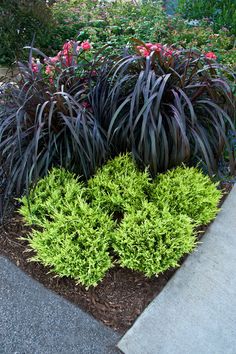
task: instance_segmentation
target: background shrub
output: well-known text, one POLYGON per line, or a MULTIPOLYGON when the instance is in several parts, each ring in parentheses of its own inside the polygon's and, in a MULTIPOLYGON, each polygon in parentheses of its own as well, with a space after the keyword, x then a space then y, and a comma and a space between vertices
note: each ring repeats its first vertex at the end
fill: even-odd
POLYGON ((157 209, 155 204, 144 202, 141 209, 137 211, 133 210, 125 215, 123 220, 114 236, 114 241, 113 246, 115 251, 119 256, 119 263, 124 267, 142 272, 149 277, 163 272, 171 267, 176 267, 181 257, 185 254, 190 252, 194 247, 196 240, 194 236, 193 227, 189 218, 185 215, 179 214, 174 216, 166 209, 157 209))
POLYGON ((119 50, 130 42, 130 38, 134 36, 145 40, 150 39, 157 40, 160 36, 165 25, 166 15, 162 8, 163 4, 162 1, 149 1, 141 2, 137 5, 134 1, 108 1, 100 2, 76 0, 59 1, 54 4, 52 8, 53 17, 56 24, 55 30, 50 41, 52 46, 57 48, 58 44, 68 39, 74 38, 77 34, 79 40, 83 40, 87 39, 91 40, 96 48, 100 48, 107 44, 112 45, 112 52, 115 48, 119 50))
POLYGON ((0 8, 1 13, 0 26, 1 35, 0 58, 0 64, 9 64, 17 58, 24 58, 27 53, 21 49, 30 44, 35 32, 35 46, 40 48, 45 53, 49 55, 56 54, 62 43, 69 39, 75 39, 81 41, 89 39, 96 50, 108 44, 112 47, 105 50, 112 53, 129 44, 132 37, 138 38, 144 41, 150 41, 181 45, 189 48, 196 47, 208 51, 215 51, 219 59, 235 68, 233 60, 235 36, 233 36, 234 27, 232 21, 232 10, 234 5, 230 2, 230 7, 222 1, 217 1, 218 10, 215 10, 215 0, 210 2, 210 6, 205 7, 204 1, 181 1, 181 11, 192 19, 197 13, 197 18, 203 18, 202 10, 207 11, 208 15, 214 18, 213 25, 204 20, 196 25, 184 22, 179 16, 167 17, 163 7, 163 1, 147 1, 136 4, 132 1, 111 1, 100 2, 77 0, 65 0, 47 2, 43 0, 38 1, 12 0, 2 0, 0 8), (227 21, 231 27, 231 36, 226 28, 220 29, 227 21), (220 35, 217 40, 208 37, 215 33, 220 35), (220 25, 218 20, 224 17, 228 18, 220 25), (199 14, 198 8, 202 9, 199 14))
POLYGON ((17 59, 25 57, 26 53, 22 50, 25 45, 30 45, 35 33, 35 45, 40 47, 49 34, 51 26, 51 14, 50 9, 45 0, 1 0, 0 9, 0 64, 10 64, 17 59))
POLYGON ((171 214, 184 214, 191 218, 192 222, 196 225, 208 224, 216 215, 218 210, 217 206, 221 197, 221 191, 217 189, 218 183, 214 184, 209 178, 201 173, 195 168, 181 167, 177 167, 176 169, 170 170, 163 174, 159 174, 155 180, 152 191, 152 199, 157 210, 167 207, 171 214))
MULTIPOLYGON (((198 49, 202 51, 202 53, 213 52, 217 55, 217 61, 226 65, 232 70, 232 74, 236 72, 236 50, 235 46, 236 40, 236 36, 226 27, 215 29, 213 24, 206 20, 184 20, 181 16, 177 15, 168 20, 166 24, 166 31, 163 35, 163 39, 162 40, 171 45, 179 47, 194 49, 198 49)), ((235 75, 228 76, 235 85, 235 75)))
POLYGON ((214 24, 215 28, 218 29, 224 26, 228 26, 232 33, 236 34, 236 3, 231 0, 207 0, 207 7, 205 0, 194 0, 196 1, 188 0, 179 0, 179 9, 182 14, 189 18, 198 19, 205 18, 203 17, 208 17, 212 19, 214 24))

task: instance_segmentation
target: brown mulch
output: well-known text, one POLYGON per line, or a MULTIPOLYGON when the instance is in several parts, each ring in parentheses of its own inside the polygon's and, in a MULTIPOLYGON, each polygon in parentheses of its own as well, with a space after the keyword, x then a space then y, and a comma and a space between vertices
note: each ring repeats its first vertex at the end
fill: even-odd
MULTIPOLYGON (((120 332, 126 331, 133 323, 137 317, 153 299, 163 288, 176 270, 171 270, 158 277, 154 277, 149 279, 139 273, 127 269, 123 269, 117 266, 110 270, 100 284, 95 288, 91 288, 87 290, 81 285, 76 285, 75 281, 68 278, 56 278, 54 273, 49 273, 50 269, 45 267, 38 263, 34 262, 28 262, 28 259, 33 253, 24 252, 27 248, 27 242, 18 238, 26 236, 30 229, 29 227, 25 226, 21 217, 16 212, 4 225, 0 226, 0 254, 6 256, 20 268, 32 277, 40 282, 46 287, 61 295, 70 301, 78 305, 83 309, 105 324, 120 332)), ((229 193, 231 186, 229 185, 224 185, 225 190, 229 193)), ((207 227, 202 227, 200 236, 207 227)), ((221 203, 222 204, 226 196, 223 196, 221 203)))

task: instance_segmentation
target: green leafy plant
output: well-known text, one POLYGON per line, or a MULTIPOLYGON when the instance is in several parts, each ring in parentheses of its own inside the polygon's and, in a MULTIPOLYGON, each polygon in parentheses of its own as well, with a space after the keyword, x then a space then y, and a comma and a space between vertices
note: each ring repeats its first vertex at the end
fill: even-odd
POLYGON ((214 184, 197 169, 181 167, 160 176, 153 182, 149 179, 147 171, 139 171, 130 156, 126 154, 110 161, 99 170, 96 175, 85 184, 79 180, 72 174, 62 169, 53 169, 31 191, 28 197, 22 197, 20 213, 28 224, 33 226, 33 230, 27 239, 35 254, 31 259, 50 267, 57 275, 71 277, 87 287, 96 285, 113 265, 117 263, 124 267, 140 271, 149 276, 153 276, 178 265, 181 257, 192 250, 196 242, 195 227, 201 223, 209 222, 216 215, 218 202, 221 195, 214 184))
MULTIPOLYGON (((192 21, 185 20, 179 16, 175 16, 168 20, 167 25, 167 31, 163 34, 163 38, 162 40, 171 45, 184 48, 194 49, 198 49, 205 53, 210 52, 214 52, 217 57, 217 61, 232 68, 233 71, 235 71, 235 47, 236 39, 235 35, 231 34, 227 28, 224 28, 216 30, 213 27, 209 22, 205 20, 199 21, 192 20, 192 21)), ((231 79, 233 82, 235 79, 232 74, 231 79)))
POLYGON ((186 215, 191 218, 192 222, 197 226, 209 223, 216 216, 218 209, 218 203, 222 194, 218 187, 217 183, 214 184, 209 178, 201 173, 196 168, 178 167, 176 169, 170 170, 163 174, 158 175, 154 182, 154 185, 152 191, 152 199, 157 210, 167 207, 170 212, 177 215, 182 214, 186 215))
POLYGON ((209 0, 207 3, 207 7, 204 0, 194 0, 196 1, 188 0, 179 0, 179 9, 182 14, 189 18, 200 19, 205 17, 212 18, 215 28, 218 29, 224 26, 228 26, 232 33, 236 34, 236 2, 229 0, 209 0))
POLYGON ((179 214, 174 216, 166 209, 157 209, 155 204, 144 202, 141 209, 137 211, 133 210, 125 215, 123 220, 114 236, 113 246, 115 251, 119 256, 119 263, 124 267, 142 272, 149 277, 163 272, 172 267, 176 267, 179 261, 183 255, 192 251, 196 242, 191 221, 186 215, 179 214))
POLYGON ((133 36, 146 40, 151 37, 155 40, 159 38, 165 26, 166 16, 163 6, 162 1, 147 1, 138 3, 131 1, 122 1, 118 0, 110 2, 110 1, 97 2, 91 1, 73 0, 65 1, 61 0, 56 2, 51 9, 55 26, 47 40, 47 46, 57 50, 60 43, 68 39, 75 38, 82 41, 89 39, 93 44, 95 48, 99 49, 105 45, 109 44, 111 46, 109 52, 120 51, 120 48, 125 46, 130 43, 130 38, 133 36))
POLYGON ((36 45, 40 47, 50 31, 52 23, 52 18, 50 9, 45 0, 1 0, 0 9, 0 34, 1 38, 0 55, 0 64, 10 64, 24 55, 22 50, 25 45, 30 45, 35 34, 36 45))

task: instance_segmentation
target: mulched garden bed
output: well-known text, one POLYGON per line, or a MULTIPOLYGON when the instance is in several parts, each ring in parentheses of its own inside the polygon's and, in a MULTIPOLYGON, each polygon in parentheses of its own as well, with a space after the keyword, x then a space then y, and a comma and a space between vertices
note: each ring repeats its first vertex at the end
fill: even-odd
MULTIPOLYGON (((34 254, 25 251, 27 248, 27 242, 18 238, 26 236, 31 229, 24 225, 22 218, 15 212, 0 228, 0 254, 6 256, 20 268, 35 279, 42 283, 46 287, 61 295, 70 301, 78 305, 83 309, 91 314, 97 319, 116 330, 123 333, 131 326, 137 317, 153 299, 164 287, 176 270, 174 269, 166 272, 162 275, 149 279, 139 273, 127 269, 123 269, 118 266, 109 271, 102 282, 95 288, 91 288, 87 291, 82 285, 76 285, 75 281, 68 278, 57 278, 54 273, 49 273, 49 269, 36 262, 28 262, 27 259, 34 254)), ((222 185, 227 193, 231 190, 231 184, 227 184, 222 185)), ((201 228, 199 235, 199 239, 207 228, 206 226, 201 228)), ((227 195, 224 195, 221 201, 222 204, 227 195)))

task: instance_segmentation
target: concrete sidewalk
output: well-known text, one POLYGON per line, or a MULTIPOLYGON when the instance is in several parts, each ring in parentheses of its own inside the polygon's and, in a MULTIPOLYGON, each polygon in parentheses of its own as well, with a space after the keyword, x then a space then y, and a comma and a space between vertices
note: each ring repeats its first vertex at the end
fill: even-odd
POLYGON ((116 333, 81 310, 61 297, 50 291, 24 273, 8 260, 0 256, 0 354, 110 354, 114 354, 120 352, 115 347, 121 335, 116 333))
POLYGON ((221 211, 202 239, 202 243, 194 253, 189 256, 164 289, 141 315, 132 327, 119 342, 119 348, 126 354, 236 354, 236 348, 236 187, 235 185, 223 206, 221 211))

